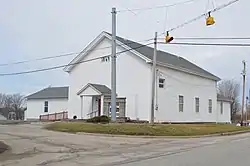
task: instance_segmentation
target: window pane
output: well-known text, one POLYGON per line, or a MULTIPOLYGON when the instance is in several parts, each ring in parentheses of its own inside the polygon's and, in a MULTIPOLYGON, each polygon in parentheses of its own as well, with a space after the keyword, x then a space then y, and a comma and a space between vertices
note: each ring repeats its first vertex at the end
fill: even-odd
POLYGON ((48 106, 48 101, 45 101, 44 104, 46 106, 48 106))
POLYGON ((212 101, 213 100, 209 99, 209 103, 208 110, 209 108, 209 113, 212 113, 212 101))
POLYGON ((199 112, 199 98, 196 97, 195 100, 195 108, 196 112, 199 112))
POLYGON ((184 97, 180 95, 179 96, 179 112, 183 112, 184 106, 184 97))
POLYGON ((44 107, 44 112, 48 112, 48 107, 44 107))

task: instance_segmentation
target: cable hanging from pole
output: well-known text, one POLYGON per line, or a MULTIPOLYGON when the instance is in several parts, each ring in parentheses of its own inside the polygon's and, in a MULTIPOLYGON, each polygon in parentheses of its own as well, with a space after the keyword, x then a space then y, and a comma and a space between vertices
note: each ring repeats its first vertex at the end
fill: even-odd
POLYGON ((150 10, 164 8, 174 7, 175 6, 184 4, 196 1, 198 0, 188 0, 186 1, 175 3, 168 5, 157 6, 153 7, 139 8, 132 9, 122 10, 118 10, 117 13, 126 12, 137 11, 150 10))
POLYGON ((212 13, 222 9, 229 6, 234 3, 238 2, 240 0, 233 0, 226 4, 224 4, 216 8, 211 10, 207 13, 205 13, 190 20, 186 22, 184 22, 184 23, 177 26, 168 30, 170 32, 180 28, 199 19, 204 17, 208 15, 209 12, 212 13))
MULTIPOLYGON (((46 60, 59 58, 63 57, 67 57, 73 55, 85 53, 88 53, 94 50, 99 50, 111 48, 113 46, 106 46, 108 47, 94 48, 87 51, 84 50, 79 52, 67 53, 54 56, 49 56, 41 58, 32 59, 28 60, 19 61, 7 63, 4 63, 0 64, 0 67, 5 66, 15 65, 27 63, 32 62, 46 60)), ((131 42, 124 43, 117 46, 119 46, 128 45, 133 43, 135 43, 131 41, 131 42)), ((153 38, 149 38, 151 39, 147 39, 138 41, 136 42, 141 42, 153 40, 153 38)))
MULTIPOLYGON (((250 44, 246 43, 189 43, 179 42, 175 42, 173 43, 169 43, 167 44, 175 45, 185 45, 200 46, 222 46, 237 47, 250 47, 250 44)), ((165 42, 157 42, 160 44, 166 44, 165 42)))
MULTIPOLYGON (((1 74, 0 72, 0 76, 4 76, 19 75, 33 73, 39 72, 52 70, 66 67, 74 65, 88 62, 97 60, 107 57, 111 56, 111 54, 107 54, 109 55, 105 55, 98 57, 83 61, 81 61, 74 63, 63 65, 56 66, 47 68, 45 68, 34 70, 20 72, 8 73, 3 73, 1 74)), ((138 49, 149 45, 153 44, 152 42, 150 43, 146 43, 148 44, 137 46, 139 47, 134 47, 130 49, 127 49, 123 51, 117 52, 116 55, 120 55, 121 54, 129 51, 138 49)))

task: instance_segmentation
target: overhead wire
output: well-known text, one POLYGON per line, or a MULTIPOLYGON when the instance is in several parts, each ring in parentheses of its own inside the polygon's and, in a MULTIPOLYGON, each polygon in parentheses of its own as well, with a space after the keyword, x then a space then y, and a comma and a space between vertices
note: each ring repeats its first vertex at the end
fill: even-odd
MULTIPOLYGON (((112 55, 111 54, 107 54, 109 55, 106 55, 90 59, 83 61, 81 61, 77 62, 64 65, 55 66, 53 67, 45 68, 34 70, 19 72, 8 73, 4 73, 0 74, 0 76, 6 76, 19 75, 33 73, 45 71, 53 70, 66 67, 74 65, 88 62, 93 61, 104 58, 104 57, 108 57, 112 55)), ((152 44, 154 43, 149 43, 147 44, 146 44, 136 47, 128 49, 126 49, 123 51, 117 52, 116 55, 123 54, 121 53, 127 52, 129 51, 138 49, 152 44)))
MULTIPOLYGON (((191 42, 193 43, 178 42, 174 42, 172 43, 167 43, 167 44, 174 45, 185 45, 200 46, 221 46, 236 47, 250 47, 250 44, 244 43, 195 43, 191 42)), ((161 44, 166 44, 165 42, 157 42, 161 44)))
MULTIPOLYGON (((88 53, 94 50, 100 50, 110 48, 113 46, 106 46, 108 47, 95 48, 87 50, 89 51, 84 51, 84 50, 79 52, 75 52, 62 54, 54 56, 50 56, 39 58, 27 60, 19 61, 8 63, 2 63, 1 62, 0 67, 4 66, 8 66, 13 65, 22 64, 32 62, 44 60, 53 59, 58 58, 65 57, 78 54, 87 53, 88 53)), ((124 43, 117 46, 121 46, 134 43, 135 42, 130 41, 132 42, 124 43)), ((148 41, 153 40, 153 38, 149 38, 151 39, 141 40, 136 42, 148 41)))
MULTIPOLYGON (((168 30, 168 32, 170 32, 185 26, 186 25, 198 20, 206 16, 207 16, 207 15, 209 12, 212 13, 222 9, 231 5, 232 4, 233 4, 239 1, 240 0, 233 0, 229 2, 220 6, 217 6, 219 7, 213 9, 208 12, 202 14, 196 17, 181 24, 176 26, 177 27, 174 27, 168 30)), ((165 34, 165 32, 164 32, 159 35, 165 34)))
POLYGON ((149 10, 157 9, 162 8, 166 8, 175 6, 191 2, 198 1, 196 0, 188 0, 180 2, 179 2, 168 5, 156 6, 152 7, 140 8, 129 9, 123 10, 118 10, 117 13, 126 12, 136 11, 149 10))
POLYGON ((250 40, 250 37, 175 37, 176 40, 250 40))

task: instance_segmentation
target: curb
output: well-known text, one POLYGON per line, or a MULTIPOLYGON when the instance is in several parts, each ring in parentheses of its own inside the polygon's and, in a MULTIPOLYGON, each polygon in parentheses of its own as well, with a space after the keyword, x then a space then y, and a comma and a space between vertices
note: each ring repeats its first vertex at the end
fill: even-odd
POLYGON ((161 138, 176 139, 180 138, 178 139, 196 138, 202 138, 211 137, 228 136, 242 134, 249 133, 250 131, 250 130, 244 130, 246 131, 242 131, 230 132, 222 133, 206 135, 190 136, 150 136, 134 135, 123 135, 109 134, 93 133, 78 132, 75 134, 82 135, 98 136, 107 137, 115 137, 132 138, 161 138))

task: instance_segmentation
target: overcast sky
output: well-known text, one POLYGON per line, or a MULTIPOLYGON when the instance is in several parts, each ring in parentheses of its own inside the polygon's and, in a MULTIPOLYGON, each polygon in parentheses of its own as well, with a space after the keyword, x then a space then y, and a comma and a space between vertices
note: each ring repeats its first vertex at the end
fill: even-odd
MULTIPOLYGON (((115 7, 119 10, 123 10, 172 4, 178 2, 183 2, 184 0, 120 0, 38 0, 0 0, 0 53, 1 59, 0 64, 58 55, 66 53, 79 52, 100 33, 105 30, 111 32, 111 8, 115 7)), ((117 14, 117 35, 136 41, 152 38, 156 30, 159 33, 176 26, 197 16, 207 11, 206 8, 208 0, 196 0, 196 1, 166 9, 162 8, 147 11, 121 12, 117 14)), ((195 46, 187 46, 159 45, 160 49, 179 55, 195 63, 223 79, 235 79, 241 82, 242 61, 243 59, 250 63, 250 48, 195 46)), ((250 37, 250 25, 248 17, 250 13, 249 7, 250 1, 246 0, 238 0, 240 1, 213 14, 217 23, 211 27, 206 27, 204 18, 171 32, 171 35, 175 37, 250 37)), ((8 76, 0 77, 0 84, 1 92, 27 94, 35 91, 50 85, 57 86, 68 85, 68 74, 61 69, 52 71, 15 76, 8 76)), ((6 66, 0 66, 0 74, 4 73, 25 71, 30 70, 49 67, 68 63, 75 55, 53 60, 48 60, 22 64, 6 66)), ((197 41, 195 42, 234 43, 250 43, 250 41, 223 41, 197 41)), ((214 0, 216 7, 222 4, 229 2, 231 0, 214 0)), ((178 43, 183 41, 174 40, 178 43)), ((211 2, 209 8, 213 7, 211 2)), ((247 76, 250 76, 247 70, 247 76)))

